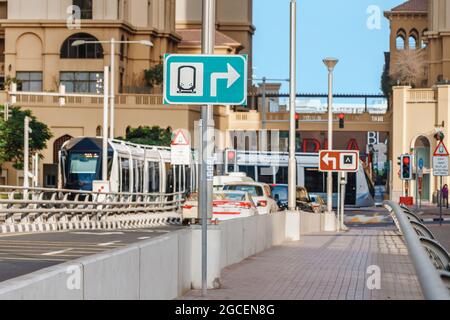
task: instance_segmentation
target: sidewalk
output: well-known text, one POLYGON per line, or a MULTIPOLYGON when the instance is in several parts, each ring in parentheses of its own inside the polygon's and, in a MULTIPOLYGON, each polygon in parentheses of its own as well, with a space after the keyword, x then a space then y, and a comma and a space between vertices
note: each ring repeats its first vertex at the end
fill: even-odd
MULTIPOLYGON (((301 241, 287 244, 273 248, 233 266, 226 268, 222 274, 222 289, 216 290, 210 290, 206 299, 215 300, 226 300, 230 299, 239 300, 345 300, 419 299, 423 298, 414 270, 402 238, 391 228, 352 228, 349 232, 342 234, 336 234, 330 233, 304 236, 301 241), (369 290, 366 284, 368 277, 367 268, 372 265, 378 265, 381 269, 381 290, 369 290)), ((191 291, 181 299, 202 299, 199 291, 191 291)))

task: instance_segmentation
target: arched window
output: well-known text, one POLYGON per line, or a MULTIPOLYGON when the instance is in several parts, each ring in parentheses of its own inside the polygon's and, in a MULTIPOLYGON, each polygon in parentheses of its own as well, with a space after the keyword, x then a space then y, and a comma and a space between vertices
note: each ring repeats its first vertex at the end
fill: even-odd
POLYGON ((73 0, 73 5, 79 7, 81 12, 81 19, 92 19, 93 17, 93 0, 73 0))
POLYGON ((78 33, 71 36, 65 40, 61 48, 60 57, 62 59, 103 59, 104 55, 103 48, 100 43, 89 43, 76 46, 71 46, 74 42, 79 40, 90 41, 98 41, 98 39, 91 35, 86 33, 78 33))
POLYGON ((56 164, 59 162, 58 156, 61 149, 63 145, 66 141, 68 141, 73 138, 73 137, 69 135, 65 135, 55 140, 55 141, 53 145, 53 163, 56 164))
POLYGON ((396 42, 396 49, 399 50, 404 50, 405 48, 405 40, 403 36, 399 35, 398 37, 397 35, 396 42))
POLYGON ((102 136, 102 126, 99 125, 96 129, 96 136, 98 137, 102 136))
POLYGON ((417 49, 417 41, 415 36, 411 35, 410 37, 409 35, 408 43, 409 49, 413 50, 417 49))

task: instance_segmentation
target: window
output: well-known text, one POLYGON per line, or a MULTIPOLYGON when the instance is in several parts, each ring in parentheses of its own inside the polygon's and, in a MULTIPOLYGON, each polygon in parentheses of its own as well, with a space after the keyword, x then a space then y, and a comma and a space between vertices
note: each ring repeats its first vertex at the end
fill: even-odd
POLYGON ((288 184, 288 167, 281 167, 281 166, 277 168, 278 170, 276 173, 276 183, 279 184, 288 184))
POLYGON ((134 192, 137 193, 142 193, 143 191, 143 179, 144 173, 144 161, 135 160, 133 161, 134 181, 134 192))
POLYGON ((238 191, 247 192, 252 196, 256 197, 260 197, 264 196, 263 188, 258 186, 252 185, 225 185, 224 187, 224 191, 238 191))
POLYGON ((103 72, 60 72, 60 84, 66 86, 66 92, 71 93, 97 93, 99 94, 103 92, 102 84, 103 80, 103 72))
POLYGON ((401 36, 397 36, 396 41, 396 46, 397 50, 404 50, 405 48, 405 41, 404 37, 400 35, 401 36))
POLYGON ((157 162, 149 162, 148 165, 148 192, 151 193, 159 193, 160 191, 160 172, 159 163, 157 162))
POLYGON ((130 172, 129 159, 124 158, 120 158, 120 168, 121 172, 120 179, 121 179, 120 184, 120 191, 126 193, 130 192, 130 172))
POLYGON ((43 77, 42 72, 17 72, 15 77, 19 80, 18 91, 34 92, 38 92, 42 91, 42 81, 43 77))
POLYGON ((93 3, 92 5, 93 0, 73 0, 73 5, 79 7, 81 11, 81 19, 92 19, 93 17, 93 3))
POLYGON ((249 177, 255 180, 256 176, 255 171, 255 166, 239 166, 239 172, 243 172, 246 173, 247 177, 249 177))
POLYGON ((415 37, 414 36, 410 36, 409 39, 409 49, 413 50, 417 48, 417 41, 415 37))
POLYGON ((65 40, 61 48, 60 55, 60 59, 103 59, 104 56, 102 44, 98 43, 89 43, 77 46, 71 46, 74 42, 79 40, 90 41, 98 41, 98 39, 89 34, 85 33, 79 33, 71 36, 65 40))
POLYGON ((317 168, 305 168, 305 186, 308 191, 314 193, 321 193, 326 192, 326 175, 318 170, 317 168))
POLYGON ((266 167, 258 166, 258 182, 261 182, 271 184, 273 183, 273 168, 271 167, 266 167))

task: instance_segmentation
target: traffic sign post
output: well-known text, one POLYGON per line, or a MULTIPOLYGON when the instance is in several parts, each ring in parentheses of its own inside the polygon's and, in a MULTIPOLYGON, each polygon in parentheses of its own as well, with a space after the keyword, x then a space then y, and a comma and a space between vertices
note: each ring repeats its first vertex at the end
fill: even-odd
POLYGON ((178 130, 175 134, 173 140, 171 144, 171 165, 191 165, 191 146, 186 134, 182 130, 178 130))
POLYGON ((442 211, 443 199, 443 177, 449 176, 449 157, 450 155, 443 141, 440 141, 433 155, 433 175, 439 177, 440 177, 440 199, 439 203, 440 209, 440 223, 442 226, 442 221, 443 215, 442 211))
POLYGON ((359 151, 336 151, 320 151, 319 159, 319 172, 357 172, 359 168, 359 151))
POLYGON ((205 105, 221 104, 246 105, 247 101, 247 66, 248 64, 246 55, 184 55, 166 54, 164 64, 164 104, 171 104, 205 105))

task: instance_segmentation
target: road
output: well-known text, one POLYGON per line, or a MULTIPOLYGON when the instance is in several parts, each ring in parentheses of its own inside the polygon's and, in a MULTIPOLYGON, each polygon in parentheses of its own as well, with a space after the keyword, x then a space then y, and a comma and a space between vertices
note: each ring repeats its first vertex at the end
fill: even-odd
POLYGON ((139 229, 104 231, 67 231, 63 232, 4 235, 0 235, 0 282, 30 273, 41 269, 73 260, 82 257, 100 253, 159 236, 183 228, 180 226, 166 226, 143 229, 139 229))

